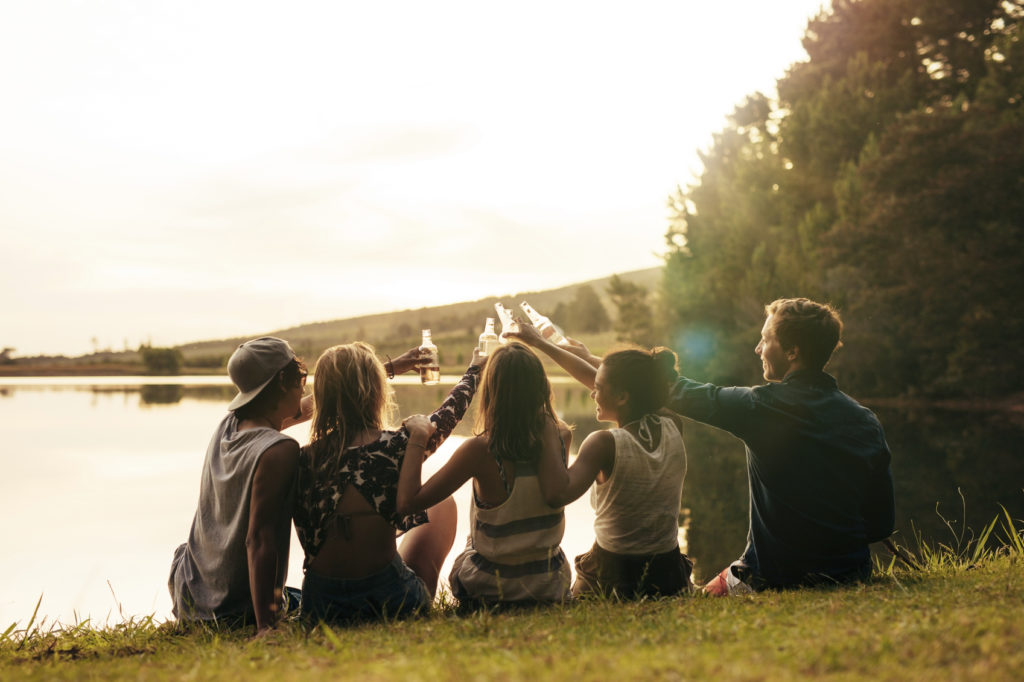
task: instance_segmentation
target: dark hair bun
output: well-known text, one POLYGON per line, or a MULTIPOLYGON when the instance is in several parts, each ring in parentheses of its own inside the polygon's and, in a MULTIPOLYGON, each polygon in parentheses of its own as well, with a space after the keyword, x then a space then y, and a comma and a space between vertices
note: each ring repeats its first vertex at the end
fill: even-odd
POLYGON ((677 363, 678 358, 675 352, 668 348, 659 346, 652 349, 651 354, 658 375, 663 378, 665 382, 670 384, 675 382, 678 378, 677 363))

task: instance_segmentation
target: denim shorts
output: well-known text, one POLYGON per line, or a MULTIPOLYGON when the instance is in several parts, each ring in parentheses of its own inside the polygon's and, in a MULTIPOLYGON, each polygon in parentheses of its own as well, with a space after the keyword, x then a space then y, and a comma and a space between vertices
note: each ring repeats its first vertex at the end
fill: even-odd
POLYGON ((338 579, 321 576, 308 569, 302 584, 302 613, 305 618, 332 623, 341 622, 355 622, 378 619, 389 619, 409 616, 429 608, 432 598, 424 582, 402 561, 401 556, 396 553, 394 559, 378 573, 359 579, 338 579))

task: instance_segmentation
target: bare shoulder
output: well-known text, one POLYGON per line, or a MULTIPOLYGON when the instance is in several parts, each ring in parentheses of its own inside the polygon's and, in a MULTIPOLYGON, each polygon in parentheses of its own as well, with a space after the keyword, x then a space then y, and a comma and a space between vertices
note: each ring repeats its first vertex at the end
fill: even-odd
POLYGON ((298 466, 299 458, 299 444, 289 437, 276 443, 263 452, 257 465, 257 470, 284 472, 291 470, 298 466))
POLYGON ((482 461, 491 459, 488 442, 485 436, 479 435, 467 439, 461 444, 452 455, 452 459, 470 462, 474 463, 474 471, 476 468, 476 464, 482 461))
POLYGON ((614 434, 608 429, 603 429, 590 433, 584 440, 581 445, 581 450, 584 446, 588 449, 614 451, 615 447, 615 441, 614 434))

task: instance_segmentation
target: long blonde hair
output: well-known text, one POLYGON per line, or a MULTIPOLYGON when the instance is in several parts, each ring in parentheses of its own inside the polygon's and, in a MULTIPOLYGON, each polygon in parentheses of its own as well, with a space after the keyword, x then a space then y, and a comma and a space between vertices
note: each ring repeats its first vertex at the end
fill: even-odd
POLYGON ((314 372, 314 410, 311 429, 311 450, 315 459, 322 455, 335 453, 344 448, 361 432, 368 429, 381 429, 394 410, 395 406, 392 393, 387 383, 384 366, 377 358, 373 347, 362 341, 330 347, 324 351, 317 361, 314 372))
POLYGON ((489 449, 493 454, 512 461, 535 461, 539 453, 547 418, 555 418, 550 384, 540 361, 531 349, 520 343, 513 342, 500 347, 489 357, 481 379, 476 427, 478 435, 486 437, 489 449))

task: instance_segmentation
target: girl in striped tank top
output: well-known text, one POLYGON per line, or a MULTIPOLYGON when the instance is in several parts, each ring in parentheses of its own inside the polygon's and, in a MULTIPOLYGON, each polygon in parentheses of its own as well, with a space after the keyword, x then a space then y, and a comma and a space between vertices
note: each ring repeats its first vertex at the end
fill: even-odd
POLYGON ((554 413, 550 385, 540 361, 530 348, 518 343, 508 343, 490 354, 481 379, 477 425, 478 435, 464 442, 437 473, 421 485, 422 456, 407 455, 401 468, 397 501, 399 514, 410 514, 429 507, 452 494, 468 479, 474 480, 470 514, 470 533, 466 549, 456 558, 450 577, 452 593, 462 603, 557 602, 569 599, 571 571, 560 545, 565 525, 563 506, 553 500, 567 486, 566 454, 572 434, 554 413))

